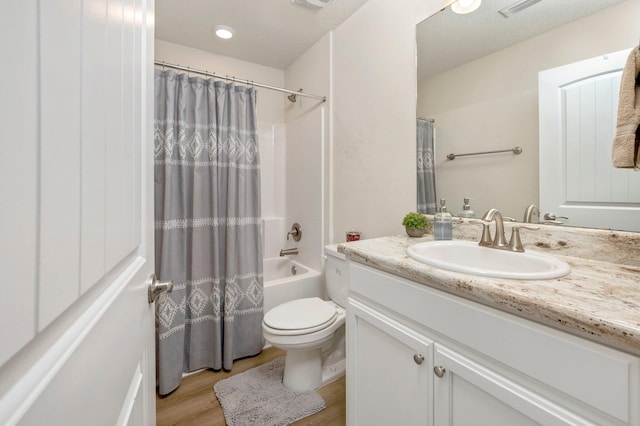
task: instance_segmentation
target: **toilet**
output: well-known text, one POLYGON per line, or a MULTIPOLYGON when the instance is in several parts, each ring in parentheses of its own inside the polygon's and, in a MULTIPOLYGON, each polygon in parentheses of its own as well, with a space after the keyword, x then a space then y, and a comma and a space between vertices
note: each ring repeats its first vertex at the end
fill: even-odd
POLYGON ((316 297, 297 299, 276 306, 265 314, 262 325, 265 340, 273 346, 286 351, 283 383, 286 388, 299 392, 315 389, 336 380, 345 374, 345 324, 347 296, 346 272, 344 255, 337 252, 337 245, 325 246, 326 261, 325 266, 325 282, 330 301, 326 301, 316 297))

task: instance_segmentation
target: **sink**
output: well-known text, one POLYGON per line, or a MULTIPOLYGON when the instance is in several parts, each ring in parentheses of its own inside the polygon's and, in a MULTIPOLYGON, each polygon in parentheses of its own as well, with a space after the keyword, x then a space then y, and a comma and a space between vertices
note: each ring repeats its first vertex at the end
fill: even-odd
POLYGON ((571 267, 565 262, 552 256, 535 252, 513 252, 480 246, 475 242, 465 241, 448 240, 444 241, 431 241, 408 246, 407 253, 411 258, 428 265, 451 271, 483 276, 501 278, 530 280, 559 278, 565 276, 571 272, 571 267))

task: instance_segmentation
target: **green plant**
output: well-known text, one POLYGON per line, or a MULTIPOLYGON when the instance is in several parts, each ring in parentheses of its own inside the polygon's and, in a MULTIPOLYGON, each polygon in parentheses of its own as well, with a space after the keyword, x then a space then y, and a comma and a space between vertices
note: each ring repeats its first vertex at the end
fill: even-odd
POLYGON ((423 214, 415 212, 410 212, 403 218, 402 225, 408 228, 426 229, 429 224, 428 219, 423 214))

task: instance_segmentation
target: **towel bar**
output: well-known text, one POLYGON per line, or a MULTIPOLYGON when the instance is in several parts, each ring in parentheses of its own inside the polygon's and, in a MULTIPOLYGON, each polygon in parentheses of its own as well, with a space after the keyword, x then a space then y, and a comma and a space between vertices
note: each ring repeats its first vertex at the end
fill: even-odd
POLYGON ((454 154, 452 153, 447 155, 447 159, 452 160, 453 160, 457 157, 466 156, 478 155, 487 154, 499 153, 508 152, 512 152, 517 155, 522 153, 522 148, 518 146, 516 146, 510 149, 490 151, 470 153, 460 154, 454 154))

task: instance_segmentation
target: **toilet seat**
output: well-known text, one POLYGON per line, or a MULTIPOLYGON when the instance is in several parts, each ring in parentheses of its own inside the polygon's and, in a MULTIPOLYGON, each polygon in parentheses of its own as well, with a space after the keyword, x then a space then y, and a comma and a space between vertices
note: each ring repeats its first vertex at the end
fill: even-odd
POLYGON ((263 327, 273 334, 282 335, 296 335, 312 333, 326 328, 332 325, 337 319, 338 313, 334 307, 329 303, 317 297, 298 299, 280 305, 272 309, 265 314, 263 321, 263 327))

